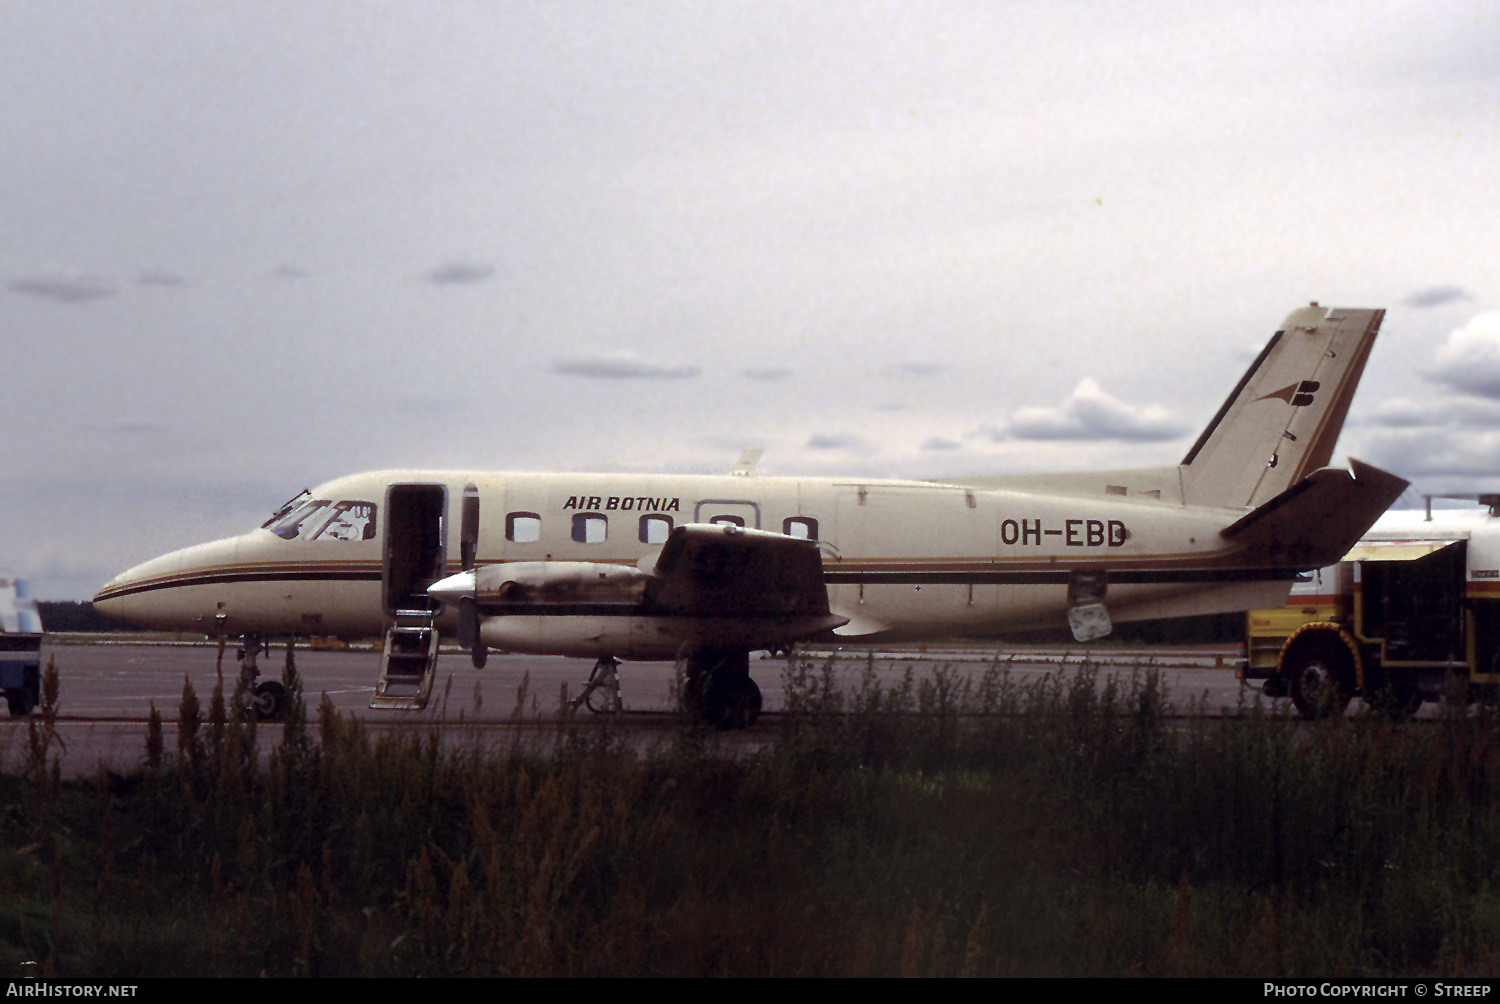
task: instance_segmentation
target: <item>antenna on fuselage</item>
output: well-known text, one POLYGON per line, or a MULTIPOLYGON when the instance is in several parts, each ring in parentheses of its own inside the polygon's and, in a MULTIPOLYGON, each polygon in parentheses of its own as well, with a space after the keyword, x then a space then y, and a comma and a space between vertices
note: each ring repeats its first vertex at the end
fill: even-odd
POLYGON ((743 450, 731 473, 735 476, 747 477, 751 476, 763 452, 762 448, 748 448, 743 450))

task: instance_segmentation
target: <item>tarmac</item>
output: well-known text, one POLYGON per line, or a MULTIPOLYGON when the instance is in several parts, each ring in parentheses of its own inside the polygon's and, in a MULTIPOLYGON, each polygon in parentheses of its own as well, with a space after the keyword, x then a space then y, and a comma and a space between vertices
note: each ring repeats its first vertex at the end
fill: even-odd
MULTIPOLYGON (((582 710, 572 720, 560 712, 567 698, 577 694, 589 677, 592 661, 559 657, 491 654, 486 668, 475 670, 464 653, 455 650, 441 656, 429 708, 423 711, 372 710, 368 705, 379 673, 380 654, 372 647, 313 649, 304 643, 293 651, 311 717, 325 695, 340 713, 362 719, 371 730, 418 727, 435 728, 465 742, 507 742, 520 729, 554 732, 570 721, 577 727, 616 724, 640 733, 643 743, 670 732, 678 722, 675 707, 676 668, 670 663, 624 663, 619 670, 625 715, 593 716, 582 710)), ((43 642, 42 661, 55 663, 60 680, 55 751, 67 776, 85 776, 105 770, 126 774, 144 762, 147 720, 153 706, 163 719, 169 749, 175 744, 175 724, 186 685, 190 683, 205 714, 221 668, 217 646, 203 642, 138 641, 118 636, 63 636, 43 642)), ((898 683, 909 670, 918 679, 941 668, 952 676, 980 675, 998 660, 1018 682, 1051 674, 1073 675, 1084 661, 1097 665, 1102 676, 1127 675, 1152 667, 1160 672, 1173 700, 1183 707, 1189 698, 1207 715, 1255 699, 1252 691, 1242 689, 1233 672, 1235 648, 1105 648, 1090 650, 1059 646, 1050 648, 971 648, 811 651, 798 654, 819 672, 827 665, 841 686, 855 687, 868 668, 885 687, 898 683)), ((766 716, 753 728, 724 740, 732 750, 768 743, 785 700, 786 657, 751 659, 751 674, 762 690, 766 716)), ((29 755, 29 725, 40 713, 24 719, 0 719, 0 769, 12 770, 29 755)), ((286 657, 283 645, 260 657, 261 679, 280 679, 286 657)), ((222 674, 227 697, 239 673, 232 646, 223 655, 222 674)), ((265 723, 264 749, 279 740, 279 726, 265 723)))

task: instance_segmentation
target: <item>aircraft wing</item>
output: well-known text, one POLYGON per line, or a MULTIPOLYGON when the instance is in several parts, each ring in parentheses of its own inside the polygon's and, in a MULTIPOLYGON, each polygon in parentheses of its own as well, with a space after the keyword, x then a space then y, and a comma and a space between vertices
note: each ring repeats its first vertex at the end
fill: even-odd
POLYGON ((1408 481, 1351 458, 1349 471, 1327 468, 1314 472, 1221 531, 1224 538, 1244 544, 1243 561, 1248 564, 1308 569, 1332 565, 1341 559, 1408 486, 1408 481))
POLYGON ((650 572, 655 580, 649 592, 652 605, 680 616, 819 620, 823 630, 844 623, 847 619, 830 613, 820 554, 816 542, 775 533, 721 524, 687 524, 674 528, 650 572))

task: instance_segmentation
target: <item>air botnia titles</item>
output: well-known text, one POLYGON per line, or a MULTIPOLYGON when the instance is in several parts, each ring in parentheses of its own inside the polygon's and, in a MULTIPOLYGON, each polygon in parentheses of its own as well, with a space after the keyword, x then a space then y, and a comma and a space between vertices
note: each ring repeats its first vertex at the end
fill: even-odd
POLYGON ((569 510, 614 511, 673 512, 680 511, 680 498, 602 496, 575 495, 568 498, 562 509, 569 510))

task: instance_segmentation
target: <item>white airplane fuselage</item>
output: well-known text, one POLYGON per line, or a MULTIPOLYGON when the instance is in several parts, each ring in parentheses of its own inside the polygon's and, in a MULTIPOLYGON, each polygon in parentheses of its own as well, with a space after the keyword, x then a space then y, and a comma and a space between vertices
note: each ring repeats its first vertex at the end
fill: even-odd
MULTIPOLYGON (((95 604, 108 616, 154 628, 231 634, 373 636, 383 632, 386 619, 381 596, 384 507, 390 485, 441 485, 446 495, 444 555, 447 568, 458 569, 458 508, 466 484, 478 487, 482 515, 476 565, 519 562, 584 562, 631 567, 659 551, 666 527, 733 519, 750 528, 815 537, 820 547, 831 609, 855 624, 844 640, 907 640, 1061 624, 1068 604, 1068 576, 1076 570, 1107 569, 1115 573, 1107 595, 1114 620, 1183 615, 1281 602, 1289 585, 1285 580, 1208 582, 1174 572, 1232 563, 1236 549, 1221 538, 1223 510, 1195 508, 1149 496, 1110 495, 1054 496, 933 483, 721 476, 503 474, 391 471, 356 475, 325 484, 310 494, 326 510, 350 502, 372 506, 374 532, 348 540, 316 532, 321 512, 314 512, 298 535, 286 540, 269 527, 171 553, 126 571, 102 589, 95 604), (1119 581, 1122 568, 1145 581, 1119 581)), ((672 658, 682 639, 639 623, 593 624, 583 615, 522 621, 491 633, 496 648, 584 656, 672 658)))

